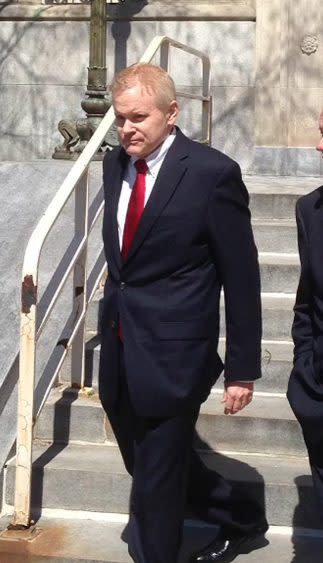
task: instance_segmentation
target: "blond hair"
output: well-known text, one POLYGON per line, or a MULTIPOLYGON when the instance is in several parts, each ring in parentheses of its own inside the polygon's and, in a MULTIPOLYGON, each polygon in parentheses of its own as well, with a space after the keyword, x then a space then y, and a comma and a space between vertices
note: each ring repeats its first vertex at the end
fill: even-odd
POLYGON ((148 63, 137 63, 118 72, 113 79, 110 88, 113 101, 117 94, 132 87, 138 83, 150 94, 155 94, 157 102, 161 109, 168 108, 170 103, 174 100, 176 100, 176 93, 174 81, 166 71, 159 66, 148 63))

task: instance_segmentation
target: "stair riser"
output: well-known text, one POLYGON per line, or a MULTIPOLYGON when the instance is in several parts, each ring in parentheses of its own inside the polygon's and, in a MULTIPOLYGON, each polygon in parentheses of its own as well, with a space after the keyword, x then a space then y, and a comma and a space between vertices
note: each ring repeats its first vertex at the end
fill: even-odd
MULTIPOLYGON (((262 312, 263 330, 263 340, 291 340, 291 328, 294 316, 292 303, 290 306, 290 310, 280 309, 267 309, 263 308, 262 312)), ((225 319, 224 310, 221 309, 220 319, 221 317, 220 332, 220 336, 225 336, 225 319)))
POLYGON ((250 204, 251 214, 254 219, 273 220, 292 220, 295 216, 295 208, 296 202, 300 196, 295 194, 273 194, 251 193, 250 196, 250 204))
MULTIPOLYGON (((37 509, 40 504, 45 508, 58 508, 72 510, 118 513, 128 514, 130 486, 130 476, 115 474, 109 476, 93 471, 85 471, 58 469, 53 471, 45 467, 43 472, 40 468, 33 471, 33 481, 37 489, 33 494, 33 506, 37 509)), ((313 491, 308 478, 305 484, 298 484, 298 488, 294 483, 276 485, 270 482, 264 484, 259 474, 258 482, 245 480, 242 485, 250 495, 254 496, 258 502, 265 498, 267 517, 271 525, 288 526, 320 527, 315 515, 315 506, 313 491), (302 498, 303 511, 297 513, 298 499, 302 498)), ((6 501, 8 505, 13 505, 14 475, 14 470, 11 466, 7 472, 7 482, 6 501)), ((255 472, 250 466, 251 473, 255 472)))
POLYGON ((283 293, 292 294, 296 293, 299 277, 300 268, 298 264, 293 265, 275 264, 260 264, 261 280, 261 288, 263 293, 283 293))
MULTIPOLYGON (((292 352, 290 352, 287 359, 282 359, 276 358, 274 351, 271 355, 270 346, 268 351, 267 344, 263 344, 262 378, 257 380, 256 387, 258 391, 280 393, 286 393, 288 379, 292 368, 292 352)), ((91 387, 97 390, 98 386, 99 356, 100 356, 99 345, 95 348, 86 350, 86 374, 85 385, 91 387)), ((71 370, 67 361, 64 365, 60 375, 60 381, 69 383, 71 370)), ((216 386, 222 386, 222 378, 220 378, 216 386)), ((223 353, 222 346, 220 346, 220 354, 223 358, 223 353)))
MULTIPOLYGON (((232 450, 268 454, 276 454, 305 455, 306 453, 299 425, 295 420, 283 420, 272 418, 256 418, 246 416, 229 417, 222 414, 221 395, 217 397, 218 406, 216 415, 201 411, 197 426, 197 447, 204 449, 209 446, 215 450, 232 450)), ((40 439, 64 443, 79 441, 102 443, 108 440, 110 444, 116 442, 110 426, 107 421, 103 410, 99 404, 96 408, 78 405, 74 405, 72 410, 68 404, 64 407, 61 403, 56 406, 52 405, 45 406, 35 429, 35 437, 40 439)), ((260 400, 255 397, 254 401, 260 400)))
MULTIPOLYGON (((266 308, 266 304, 263 304, 263 338, 270 340, 272 339, 281 340, 291 339, 291 327, 293 319, 293 302, 290 302, 289 308, 279 309, 280 308, 270 309, 266 308)), ((87 319, 87 329, 89 333, 94 333, 99 330, 98 321, 102 307, 102 302, 95 301, 90 304, 87 319)), ((225 321, 224 308, 221 306, 220 320, 221 318, 221 324, 220 333, 222 337, 225 333, 224 327, 225 325, 225 321)))
POLYGON ((256 244, 259 251, 264 252, 273 252, 296 253, 298 252, 297 243, 297 234, 295 226, 280 226, 278 221, 278 225, 261 225, 257 224, 253 225, 253 230, 256 244))
POLYGON ((51 442, 64 443, 79 441, 101 444, 107 441, 107 435, 105 425, 105 417, 104 412, 99 402, 96 407, 81 406, 77 404, 71 408, 71 405, 62 403, 54 405, 45 404, 34 430, 34 437, 37 439, 47 440, 51 442))

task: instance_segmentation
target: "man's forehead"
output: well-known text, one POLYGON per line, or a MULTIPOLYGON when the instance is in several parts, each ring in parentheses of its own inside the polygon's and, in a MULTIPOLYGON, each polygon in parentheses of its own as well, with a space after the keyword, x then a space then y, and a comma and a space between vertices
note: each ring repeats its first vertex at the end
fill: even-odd
POLYGON ((116 106, 121 107, 124 105, 128 105, 130 102, 133 110, 140 111, 141 108, 155 108, 158 104, 157 94, 154 92, 149 90, 140 84, 135 85, 115 93, 113 100, 113 105, 116 106))

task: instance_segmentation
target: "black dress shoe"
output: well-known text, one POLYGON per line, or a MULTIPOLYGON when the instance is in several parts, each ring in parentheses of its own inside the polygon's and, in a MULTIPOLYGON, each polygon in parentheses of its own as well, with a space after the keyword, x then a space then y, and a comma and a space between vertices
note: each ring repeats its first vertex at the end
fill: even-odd
POLYGON ((249 548, 254 540, 264 535, 268 529, 268 524, 265 522, 257 526, 250 532, 247 534, 241 534, 233 536, 230 539, 221 534, 216 537, 211 543, 202 550, 191 557, 190 563, 231 563, 239 553, 242 553, 249 548))

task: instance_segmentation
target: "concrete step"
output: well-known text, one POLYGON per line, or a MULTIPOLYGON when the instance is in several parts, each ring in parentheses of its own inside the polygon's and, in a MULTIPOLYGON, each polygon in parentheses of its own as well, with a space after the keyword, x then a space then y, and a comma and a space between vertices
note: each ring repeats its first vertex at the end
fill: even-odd
MULTIPOLYGON (((126 474, 118 447, 103 445, 54 445, 35 445, 34 452, 32 503, 35 518, 40 513, 38 507, 107 513, 127 513, 130 489, 130 476, 126 474)), ((307 459, 302 457, 272 456, 245 454, 216 453, 211 450, 200 452, 207 466, 215 469, 231 481, 237 483, 266 506, 267 517, 271 525, 286 526, 290 525, 309 528, 319 528, 319 522, 307 459)), ((13 506, 14 480, 15 468, 13 459, 6 465, 6 486, 5 497, 6 505, 13 506)))
MULTIPOLYGON (((286 340, 291 338, 291 327, 293 319, 293 308, 295 301, 295 293, 262 293, 263 336, 266 339, 286 340)), ((103 291, 97 291, 94 300, 90 303, 87 315, 87 331, 90 333, 96 333, 99 329, 99 321, 103 305, 103 291)), ((224 300, 222 295, 221 302, 220 318, 221 320, 220 333, 222 337, 225 333, 225 323, 224 300)))
MULTIPOLYGON (((196 445, 201 449, 211 449, 259 453, 263 454, 306 455, 305 449, 299 425, 295 419, 285 396, 255 395, 254 399, 250 405, 234 416, 227 416, 223 414, 222 395, 222 390, 216 388, 209 396, 206 402, 202 404, 197 426, 196 445)), ((106 443, 115 445, 115 439, 96 393, 89 397, 82 395, 76 396, 78 391, 65 387, 53 389, 36 425, 34 434, 36 438, 59 443, 84 442, 101 444, 106 443)))
MULTIPOLYGON (((255 384, 257 391, 261 392, 278 393, 283 393, 285 394, 290 373, 292 368, 293 348, 293 343, 290 341, 264 340, 262 342, 262 378, 257 380, 255 384)), ((220 337, 219 346, 219 353, 222 358, 224 358, 225 352, 225 339, 220 337)), ((222 382, 220 378, 218 383, 222 388, 222 382)))
MULTIPOLYGON (((126 534, 126 518, 121 521, 109 519, 85 517, 77 519, 73 513, 65 514, 61 513, 44 517, 39 520, 38 525, 41 531, 32 542, 28 543, 28 552, 33 563, 128 563, 132 561, 127 551, 126 534)), ((259 557, 263 563, 290 563, 294 561, 298 563, 321 563, 322 559, 323 543, 322 535, 317 531, 295 530, 271 526, 266 535, 266 539, 260 544, 255 544, 252 551, 240 555, 234 560, 238 563, 259 563, 259 557)), ((185 523, 183 542, 178 563, 187 563, 189 557, 192 552, 209 543, 217 532, 216 526, 208 526, 201 522, 187 521, 185 523)), ((26 563, 25 552, 26 547, 24 542, 17 540, 8 540, 5 535, 0 540, 0 559, 2 563, 26 563)), ((9 517, 3 517, 0 521, 0 530, 5 529, 9 522, 9 517)))
POLYGON ((250 195, 250 207, 253 219, 271 220, 277 220, 294 219, 295 213, 295 205, 298 198, 315 189, 320 185, 320 179, 312 177, 281 177, 259 176, 245 176, 244 179, 250 195))
POLYGON ((259 259, 261 279, 261 288, 264 293, 279 293, 296 294, 300 271, 298 254, 286 253, 286 254, 275 252, 276 253, 259 252, 259 259))
MULTIPOLYGON (((293 344, 291 340, 270 340, 264 339, 262 342, 262 378, 257 381, 256 386, 258 391, 278 393, 285 393, 289 376, 292 368, 293 344)), ((88 334, 88 339, 86 351, 86 370, 85 385, 98 390, 98 379, 100 348, 100 336, 95 333, 88 334)), ((60 381, 63 383, 69 383, 70 379, 70 362, 68 357, 63 366, 60 373, 60 381)), ((223 359, 225 352, 225 339, 221 337, 219 343, 219 354, 223 359)), ((222 386, 222 378, 220 378, 217 385, 222 386)))
MULTIPOLYGON (((293 309, 295 301, 295 294, 281 293, 262 293, 262 308, 263 336, 264 340, 291 340, 291 328, 294 316, 293 309)), ((225 337, 225 321, 224 304, 221 302, 220 321, 220 335, 225 337)))
POLYGON ((252 221, 253 227, 253 231, 257 247, 260 252, 272 252, 293 253, 297 253, 298 249, 297 244, 297 232, 296 225, 294 220, 259 220, 255 219, 252 221))

